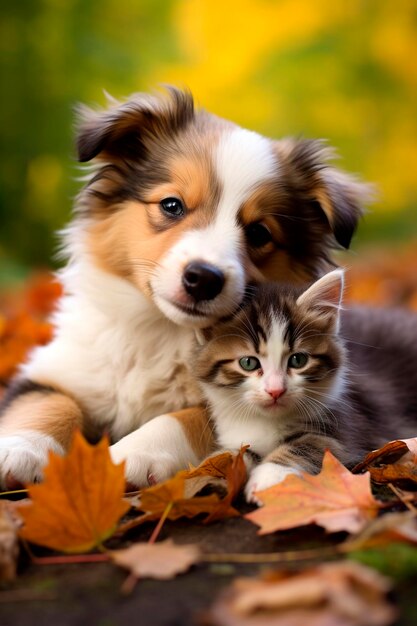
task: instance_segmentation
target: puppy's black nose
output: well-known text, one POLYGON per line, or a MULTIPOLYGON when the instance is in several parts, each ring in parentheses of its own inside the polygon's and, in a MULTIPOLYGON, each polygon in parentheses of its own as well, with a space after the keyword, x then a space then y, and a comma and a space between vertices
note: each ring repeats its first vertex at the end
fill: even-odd
POLYGON ((204 300, 212 300, 221 292, 225 282, 225 278, 223 272, 213 265, 199 261, 195 261, 188 264, 184 269, 182 279, 183 285, 187 293, 193 297, 196 302, 204 300))

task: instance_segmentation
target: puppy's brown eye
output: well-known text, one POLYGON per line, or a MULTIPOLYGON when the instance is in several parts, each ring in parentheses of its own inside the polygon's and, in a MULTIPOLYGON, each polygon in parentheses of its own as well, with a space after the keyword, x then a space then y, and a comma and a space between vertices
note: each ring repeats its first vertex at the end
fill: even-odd
POLYGON ((267 227, 263 224, 259 222, 255 222, 248 225, 245 230, 246 235, 249 245, 256 248, 263 247, 268 243, 272 241, 272 237, 271 233, 267 227))
POLYGON ((164 199, 160 202, 161 209, 162 207, 163 212, 170 216, 175 217, 181 217, 185 214, 183 203, 177 198, 173 197, 169 197, 164 199))

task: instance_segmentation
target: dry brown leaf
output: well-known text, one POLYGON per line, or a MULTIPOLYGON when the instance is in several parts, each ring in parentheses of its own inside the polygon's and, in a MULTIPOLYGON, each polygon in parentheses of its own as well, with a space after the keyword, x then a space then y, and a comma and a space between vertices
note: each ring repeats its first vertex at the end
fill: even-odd
POLYGON ((139 507, 145 514, 125 524, 120 528, 120 532, 125 532, 147 521, 160 519, 164 515, 172 521, 182 517, 192 518, 200 514, 208 514, 204 521, 208 523, 216 520, 239 515, 238 511, 232 507, 231 503, 243 485, 246 479, 246 470, 243 458, 246 447, 242 447, 238 454, 222 453, 218 463, 215 456, 202 464, 202 469, 199 467, 178 472, 173 478, 143 490, 141 494, 139 507), (206 484, 205 477, 212 479, 208 473, 213 467, 214 480, 223 480, 227 494, 221 499, 217 493, 202 496, 195 496, 196 491, 206 484), (225 479, 219 477, 223 472, 225 479), (201 478, 205 479, 202 485, 201 478))
POLYGON ((234 454, 228 451, 207 458, 198 466, 189 470, 186 475, 186 480, 184 494, 185 498, 191 498, 205 487, 209 486, 221 495, 227 495, 227 473, 233 462, 234 454))
POLYGON ((247 477, 247 472, 244 460, 244 455, 249 446, 242 446, 238 454, 232 457, 231 463, 225 468, 225 474, 227 486, 227 494, 221 501, 218 507, 212 511, 204 522, 209 523, 224 518, 231 507, 231 504, 239 493, 246 481, 247 477))
POLYGON ((196 467, 189 470, 188 475, 189 478, 193 478, 197 476, 206 476, 218 478, 226 478, 226 473, 232 462, 234 456, 231 452, 228 451, 206 458, 201 464, 196 467))
POLYGON ((16 576, 16 567, 18 555, 18 544, 17 531, 18 525, 10 511, 7 502, 0 502, 0 581, 12 581, 16 576))
POLYGON ((369 474, 354 475, 341 464, 330 452, 326 451, 321 472, 315 476, 303 472, 301 476, 290 475, 283 482, 256 494, 264 506, 244 517, 261 527, 259 535, 313 523, 323 526, 328 532, 346 531, 357 534, 367 522, 376 516, 380 505, 371 494, 369 474))
POLYGON ((355 466, 352 472, 360 472, 367 469, 370 472, 372 480, 381 484, 393 483, 404 488, 417 489, 417 438, 409 438, 411 439, 397 440, 386 443, 383 447, 368 454, 362 462, 355 466))
MULTIPOLYGON (((193 517, 202 513, 210 513, 218 506, 221 501, 217 494, 212 494, 205 496, 186 497, 185 492, 185 486, 188 472, 184 471, 179 473, 171 479, 142 491, 140 499, 140 509, 153 519, 158 519, 164 513, 168 506, 171 507, 167 518, 173 520, 183 517, 193 517)), ((238 512, 231 512, 232 516, 238 512)))
POLYGON ((150 544, 151 543, 137 543, 125 549, 113 551, 109 553, 112 560, 118 565, 129 570, 135 577, 140 578, 147 577, 164 580, 170 579, 174 577, 178 574, 186 571, 200 559, 200 551, 197 545, 177 545, 170 539, 162 542, 150 544))
POLYGON ((19 507, 18 511, 25 523, 19 533, 21 537, 31 542, 60 551, 71 552, 85 552, 98 545, 112 535, 119 519, 130 507, 123 499, 124 485, 124 465, 114 465, 110 457, 108 439, 104 438, 95 446, 89 445, 78 431, 74 437, 70 452, 66 457, 50 454, 49 463, 44 472, 44 483, 29 486, 28 489, 33 505, 19 507))
POLYGON ((212 607, 204 623, 209 626, 386 626, 392 623, 396 616, 396 610, 386 601, 386 595, 390 588, 390 581, 368 567, 352 562, 341 562, 316 566, 298 574, 278 572, 259 578, 236 579, 212 607))

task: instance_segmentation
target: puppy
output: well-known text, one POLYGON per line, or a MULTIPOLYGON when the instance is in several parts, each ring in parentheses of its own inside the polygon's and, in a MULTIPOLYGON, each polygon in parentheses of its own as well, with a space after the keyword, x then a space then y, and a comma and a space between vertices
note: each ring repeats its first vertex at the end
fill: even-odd
POLYGON ((53 320, 56 330, 52 343, 34 350, 4 398, 0 423, 0 482, 3 487, 41 479, 49 450, 64 455, 77 426, 91 439, 107 431, 113 442, 110 453, 116 462, 126 459, 126 479, 139 487, 166 478, 190 463, 196 464, 210 450, 211 430, 190 361, 195 329, 212 325, 219 319, 231 315, 242 300, 248 282, 277 279, 298 283, 316 278, 331 266, 330 255, 334 247, 348 247, 359 217, 367 188, 328 164, 329 153, 321 141, 271 140, 201 110, 196 112, 190 92, 170 88, 162 96, 136 95, 123 104, 113 102, 108 110, 96 111, 81 107, 78 134, 78 153, 80 162, 91 162, 85 184, 76 202, 74 218, 64 233, 64 246, 69 262, 60 275, 65 293, 53 320))

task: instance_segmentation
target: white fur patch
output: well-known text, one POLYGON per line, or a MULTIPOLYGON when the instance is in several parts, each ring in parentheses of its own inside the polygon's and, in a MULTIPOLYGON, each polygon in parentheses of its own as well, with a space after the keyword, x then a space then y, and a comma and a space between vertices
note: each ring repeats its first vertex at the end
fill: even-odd
POLYGON ((299 475, 301 471, 297 468, 291 467, 271 462, 265 462, 267 463, 262 463, 254 468, 251 473, 245 488, 245 493, 247 501, 261 505, 261 501, 254 495, 258 492, 268 488, 283 481, 288 476, 292 474, 299 475))
POLYGON ((223 228, 215 229, 211 227, 198 230, 189 230, 165 255, 159 262, 159 268, 152 281, 154 296, 159 308, 171 319, 177 323, 197 327, 204 327, 214 323, 218 318, 228 314, 233 311, 242 298, 246 283, 246 279, 239 252, 241 235, 239 230, 236 226, 233 232, 225 223, 223 228), (175 307, 175 303, 188 304, 190 299, 184 291, 182 284, 182 276, 185 266, 192 261, 205 261, 222 271, 225 277, 225 284, 220 294, 212 300, 202 302, 197 305, 203 315, 194 318, 175 307))
POLYGON ((269 140, 253 132, 242 129, 236 129, 222 135, 214 153, 214 162, 216 174, 221 186, 221 197, 212 223, 208 227, 188 231, 166 254, 160 262, 160 268, 152 282, 156 301, 160 309, 171 319, 177 323, 202 327, 215 323, 216 319, 232 312, 242 298, 245 287, 246 279, 241 259, 242 230, 237 221, 237 217, 242 204, 259 185, 277 175, 278 165, 271 148, 269 140), (223 272, 226 280, 223 290, 214 300, 198 304, 198 308, 206 315, 193 318, 175 307, 175 302, 188 301, 182 286, 182 270, 188 263, 199 259, 213 265, 223 272))
POLYGON ((36 431, 26 430, 28 431, 20 431, 19 434, 7 436, 0 436, 0 484, 2 488, 6 488, 6 479, 9 473, 15 479, 24 484, 41 480, 43 474, 43 469, 48 461, 48 452, 52 451, 58 454, 64 454, 63 448, 58 444, 54 438, 36 431))
POLYGON ((217 176, 222 186, 222 194, 217 215, 217 221, 224 223, 235 223, 237 213, 241 205, 256 188, 260 184, 275 177, 278 171, 278 163, 271 148, 271 144, 269 140, 254 132, 239 128, 231 132, 224 133, 217 146, 215 158, 215 163, 217 176))
POLYGON ((190 463, 197 465, 199 461, 187 438, 184 430, 176 419, 168 415, 162 415, 152 420, 132 433, 124 437, 110 448, 111 456, 115 464, 125 460, 126 462, 125 476, 129 482, 140 487, 148 486, 150 476, 157 482, 167 479, 179 470, 187 467, 190 463))
MULTIPOLYGON (((263 371, 263 388, 274 387, 284 385, 284 377, 286 369, 284 366, 284 351, 285 349, 284 334, 287 324, 279 317, 275 317, 271 322, 271 328, 268 333, 267 350, 267 356, 260 359, 263 371)), ((258 380, 253 381, 259 384, 258 380)))
POLYGON ((29 361, 22 369, 22 376, 56 385, 72 394, 95 425, 106 428, 116 440, 137 428, 153 417, 199 403, 201 395, 187 368, 194 340, 192 329, 180 328, 165 318, 155 305, 147 299, 132 285, 126 281, 106 273, 87 263, 78 263, 76 267, 70 265, 62 276, 66 293, 54 320, 57 329, 55 339, 46 346, 35 349, 29 361))

